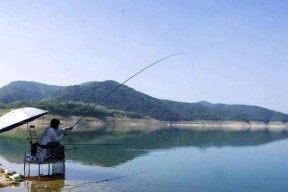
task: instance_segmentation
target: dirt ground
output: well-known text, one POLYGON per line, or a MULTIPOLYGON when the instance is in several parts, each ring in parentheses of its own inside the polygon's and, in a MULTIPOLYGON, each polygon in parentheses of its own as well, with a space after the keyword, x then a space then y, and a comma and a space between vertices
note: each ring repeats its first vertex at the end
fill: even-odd
POLYGON ((19 185, 19 182, 13 182, 9 177, 9 175, 6 175, 4 169, 2 168, 0 168, 0 188, 1 188, 14 185, 19 185))
POLYGON ((12 181, 8 178, 6 178, 6 176, 4 172, 5 171, 1 169, 0 172, 0 188, 8 186, 12 184, 12 181))

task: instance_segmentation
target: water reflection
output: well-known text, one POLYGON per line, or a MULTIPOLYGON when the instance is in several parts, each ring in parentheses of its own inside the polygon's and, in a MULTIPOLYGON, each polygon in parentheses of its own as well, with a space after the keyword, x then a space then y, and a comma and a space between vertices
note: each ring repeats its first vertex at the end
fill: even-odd
POLYGON ((33 192, 42 191, 47 191, 60 192, 64 187, 65 181, 63 177, 61 176, 54 175, 52 176, 46 175, 48 176, 41 176, 41 178, 36 177, 32 177, 28 178, 25 182, 25 186, 28 192, 29 191, 33 192))
MULTIPOLYGON (((166 149, 178 147, 184 147, 191 146, 199 148, 205 148, 213 146, 221 147, 224 146, 250 146, 257 145, 288 138, 288 132, 278 132, 260 131, 256 132, 244 131, 214 131, 184 130, 171 128, 150 132, 112 132, 107 133, 103 128, 103 130, 79 132, 73 132, 61 142, 66 144, 70 143, 71 145, 66 145, 66 159, 76 161, 85 164, 97 165, 105 167, 112 167, 124 163, 137 157, 148 153, 153 150, 160 149, 166 149), (72 145, 76 144, 86 144, 84 145, 72 145), (98 144, 96 145, 85 145, 87 144, 98 144), (110 144, 108 145, 100 145, 102 144, 110 144)), ((23 154, 28 148, 28 143, 25 139, 26 136, 13 138, 2 133, 0 136, 0 155, 11 162, 22 163, 23 154)))

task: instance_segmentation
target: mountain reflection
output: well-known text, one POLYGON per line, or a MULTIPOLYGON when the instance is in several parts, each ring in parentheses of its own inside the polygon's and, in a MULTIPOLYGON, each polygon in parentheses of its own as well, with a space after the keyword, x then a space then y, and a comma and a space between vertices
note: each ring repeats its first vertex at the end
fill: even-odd
MULTIPOLYGON (((158 149, 168 149, 178 147, 187 147, 206 148, 210 147, 235 146, 239 147, 244 146, 253 146, 288 138, 288 132, 278 132, 260 131, 256 132, 244 131, 207 131, 193 130, 170 128, 172 129, 162 129, 151 132, 131 132, 127 133, 111 132, 105 132, 105 130, 78 132, 73 132, 62 141, 63 145, 65 142, 66 154, 66 159, 86 164, 97 165, 107 167, 117 166, 142 155, 146 155, 152 151, 158 149)), ((8 160, 12 162, 21 163, 25 152, 29 146, 25 136, 21 137, 11 137, 11 135, 1 134, 0 137, 0 155, 8 160)))

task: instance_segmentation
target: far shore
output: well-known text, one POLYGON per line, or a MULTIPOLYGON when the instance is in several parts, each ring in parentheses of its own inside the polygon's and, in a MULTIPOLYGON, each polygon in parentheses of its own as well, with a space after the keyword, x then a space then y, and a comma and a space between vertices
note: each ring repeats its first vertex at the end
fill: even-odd
MULTIPOLYGON (((123 118, 110 118, 104 121, 94 117, 85 117, 76 125, 74 131, 81 131, 84 126, 85 131, 101 129, 105 128, 108 131, 121 131, 125 132, 134 131, 153 131, 161 129, 177 128, 182 129, 200 130, 239 131, 261 131, 265 130, 272 131, 288 131, 288 122, 271 122, 267 123, 258 121, 251 121, 247 122, 241 121, 217 121, 209 120, 183 121, 177 122, 161 121, 154 119, 148 117, 139 119, 123 118)), ((79 120, 80 116, 63 116, 48 114, 30 123, 36 126, 36 128, 41 129, 47 127, 49 123, 52 118, 58 118, 61 122, 61 126, 70 126, 79 120)), ((26 128, 26 124, 21 127, 26 128)))
POLYGON ((237 131, 245 131, 243 130, 252 131, 261 131, 265 130, 274 131, 288 131, 288 123, 280 122, 276 121, 274 122, 264 123, 266 122, 252 121, 247 122, 241 121, 205 121, 197 120, 199 121, 178 122, 176 122, 170 123, 170 126, 177 127, 192 129, 211 130, 216 130, 237 131))

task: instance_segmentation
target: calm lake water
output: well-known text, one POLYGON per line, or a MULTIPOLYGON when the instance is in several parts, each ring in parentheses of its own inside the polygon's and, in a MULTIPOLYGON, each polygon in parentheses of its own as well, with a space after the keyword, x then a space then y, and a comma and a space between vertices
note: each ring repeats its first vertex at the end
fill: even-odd
MULTIPOLYGON (((244 192, 272 192, 283 192, 288 190, 288 132, 271 132, 267 131, 255 132, 244 131, 238 132, 182 130, 177 129, 161 130, 162 131, 125 133, 106 133, 102 131, 71 132, 61 143, 82 144, 114 144, 112 145, 66 145, 66 170, 65 179, 59 179, 50 181, 22 182, 19 186, 3 188, 0 191, 105 191, 109 192, 140 191, 156 192, 161 191, 218 192, 244 192)), ((14 170, 23 175, 23 165, 22 161, 24 154, 28 147, 28 143, 25 139, 26 135, 11 139, 11 134, 0 134, 0 162, 4 168, 14 170)), ((40 172, 47 175, 47 170, 44 165, 40 172)), ((36 165, 30 173, 37 175, 36 165)))

